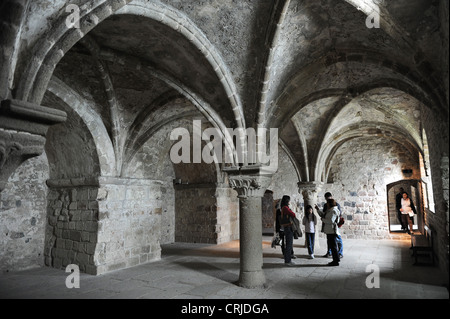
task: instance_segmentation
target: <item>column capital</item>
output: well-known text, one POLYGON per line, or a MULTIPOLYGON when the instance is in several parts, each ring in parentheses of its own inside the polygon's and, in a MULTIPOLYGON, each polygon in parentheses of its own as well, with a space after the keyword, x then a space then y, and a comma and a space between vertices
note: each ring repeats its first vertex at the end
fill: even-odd
POLYGON ((309 181, 307 182, 298 182, 297 185, 300 193, 303 191, 311 191, 320 192, 324 184, 323 182, 309 181))
POLYGON ((0 192, 3 190, 9 177, 15 170, 19 166, 26 160, 32 157, 38 156, 43 152, 46 139, 45 138, 48 128, 52 125, 65 121, 67 116, 65 112, 59 110, 41 106, 22 101, 14 100, 2 100, 0 106, 0 192))
POLYGON ((265 192, 267 188, 270 184, 272 179, 272 173, 264 170, 264 168, 260 166, 245 166, 247 167, 231 168, 227 168, 223 170, 228 173, 228 177, 229 185, 238 192, 238 198, 257 197, 263 197, 265 192))
POLYGON ((298 182, 297 184, 299 193, 302 194, 305 203, 311 204, 316 202, 317 195, 320 191, 322 188, 324 184, 321 182, 317 182, 314 181, 310 182, 298 182))

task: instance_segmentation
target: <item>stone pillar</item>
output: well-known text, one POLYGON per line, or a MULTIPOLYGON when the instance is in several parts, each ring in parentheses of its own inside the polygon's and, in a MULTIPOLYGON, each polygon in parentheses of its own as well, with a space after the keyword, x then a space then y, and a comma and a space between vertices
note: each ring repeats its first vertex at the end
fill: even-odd
MULTIPOLYGON (((317 203, 318 194, 324 184, 320 182, 298 182, 298 189, 299 193, 303 196, 304 204, 304 208, 305 210, 307 205, 311 205, 313 207, 313 211, 316 212, 314 208, 317 203)), ((316 238, 315 245, 316 248, 320 248, 320 242, 321 241, 317 240, 320 234, 320 230, 321 224, 320 217, 316 215, 318 219, 316 234, 316 238)))
POLYGON ((159 241, 161 234, 161 217, 162 213, 161 190, 162 182, 157 180, 122 178, 101 176, 94 177, 52 180, 46 181, 49 188, 48 203, 48 224, 46 230, 46 246, 44 252, 46 265, 56 268, 64 268, 69 264, 77 264, 81 272, 97 275, 120 269, 131 267, 161 258, 161 249, 159 241))
POLYGON ((258 167, 241 167, 240 169, 232 170, 228 170, 230 186, 238 192, 239 204, 240 257, 240 267, 239 286, 247 288, 256 288, 265 286, 265 276, 262 268, 263 264, 262 241, 262 197, 271 180, 271 174, 266 174, 258 167))
POLYGON ((9 177, 15 170, 19 166, 26 160, 32 157, 39 156, 43 152, 46 139, 45 138, 48 129, 51 125, 66 121, 66 112, 17 100, 3 100, 0 105, 0 192, 4 189, 9 177))

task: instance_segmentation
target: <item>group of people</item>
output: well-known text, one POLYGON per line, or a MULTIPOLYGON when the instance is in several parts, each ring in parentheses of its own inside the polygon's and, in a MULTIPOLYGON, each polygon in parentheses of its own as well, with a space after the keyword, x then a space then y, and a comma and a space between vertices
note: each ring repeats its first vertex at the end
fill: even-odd
MULTIPOLYGON (((325 233, 327 237, 327 253, 322 257, 331 257, 334 259, 327 265, 332 266, 338 266, 340 261, 343 257, 343 241, 337 224, 342 214, 341 206, 333 198, 331 193, 327 192, 324 196, 326 200, 322 210, 315 204, 315 208, 322 221, 322 227, 321 231, 325 233)), ((294 226, 292 221, 296 216, 289 206, 290 202, 290 197, 284 194, 277 210, 276 227, 276 231, 280 237, 280 242, 285 264, 289 266, 296 265, 292 260, 296 258, 293 248, 294 226)), ((413 235, 413 220, 414 216, 417 212, 413 202, 403 188, 399 188, 400 192, 396 196, 396 207, 399 219, 402 229, 413 235)), ((314 258, 315 235, 317 228, 317 218, 311 205, 306 205, 302 223, 305 228, 305 241, 310 260, 314 258)))
MULTIPOLYGON (((323 257, 331 257, 334 259, 327 265, 332 266, 338 266, 341 258, 343 258, 343 244, 337 224, 342 213, 340 205, 334 200, 331 192, 325 193, 326 203, 321 211, 317 205, 314 206, 322 220, 322 230, 327 236, 327 252, 323 257)), ((291 266, 296 264, 291 260, 296 258, 293 249, 293 227, 291 218, 295 218, 296 216, 289 206, 290 200, 290 196, 284 195, 277 210, 276 227, 276 231, 280 234, 282 252, 284 256, 284 261, 287 266, 291 266)), ((305 230, 305 236, 306 246, 308 250, 309 258, 314 259, 314 252, 315 236, 317 225, 317 219, 313 211, 313 207, 309 205, 305 207, 305 214, 302 220, 305 230)))

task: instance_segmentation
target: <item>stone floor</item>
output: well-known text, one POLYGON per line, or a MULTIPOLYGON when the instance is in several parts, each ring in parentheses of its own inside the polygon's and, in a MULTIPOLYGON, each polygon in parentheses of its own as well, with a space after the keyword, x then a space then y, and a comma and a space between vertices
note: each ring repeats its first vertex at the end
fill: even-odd
POLYGON ((238 241, 217 245, 176 243, 163 246, 162 260, 97 276, 80 274, 80 288, 66 288, 66 278, 70 275, 64 271, 47 267, 17 272, 0 274, 0 299, 186 299, 190 300, 201 299, 340 299, 449 299, 448 289, 444 286, 445 278, 436 266, 413 265, 408 237, 398 240, 344 240, 344 256, 339 267, 326 266, 330 259, 321 257, 325 252, 325 241, 321 238, 316 246, 316 259, 307 259, 307 252, 303 245, 302 238, 294 241, 294 249, 297 256, 295 267, 285 267, 282 259, 280 247, 271 248, 271 236, 263 236, 264 268, 267 284, 265 288, 257 289, 246 289, 236 285, 239 274, 239 260, 238 241), (379 287, 370 288, 365 284, 376 285, 375 275, 379 269, 379 287))

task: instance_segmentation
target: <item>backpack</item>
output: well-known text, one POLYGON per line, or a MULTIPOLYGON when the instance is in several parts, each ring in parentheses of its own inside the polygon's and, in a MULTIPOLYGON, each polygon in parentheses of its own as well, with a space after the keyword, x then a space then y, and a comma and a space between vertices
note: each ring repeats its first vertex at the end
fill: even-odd
POLYGON ((343 225, 345 221, 344 217, 340 216, 339 219, 339 221, 337 223, 338 228, 339 228, 343 225))

